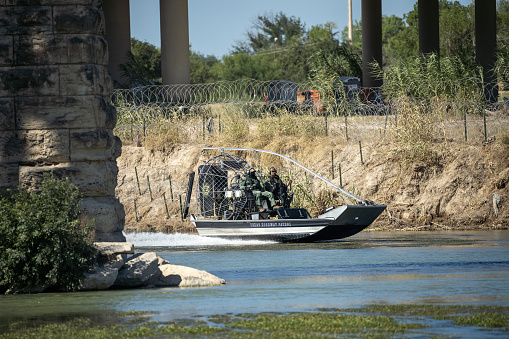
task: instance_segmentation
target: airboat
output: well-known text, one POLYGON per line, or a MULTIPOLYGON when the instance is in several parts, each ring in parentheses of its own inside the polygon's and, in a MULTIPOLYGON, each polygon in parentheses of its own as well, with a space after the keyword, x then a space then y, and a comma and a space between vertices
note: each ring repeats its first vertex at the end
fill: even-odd
MULTIPOLYGON (((369 226, 385 209, 387 205, 378 205, 357 195, 347 191, 290 158, 274 152, 256 149, 204 147, 203 150, 215 150, 220 153, 199 165, 196 183, 196 213, 189 215, 200 236, 233 239, 248 239, 267 240, 279 242, 315 242, 342 239, 357 234, 369 226), (280 157, 299 167, 308 174, 330 185, 342 195, 346 204, 337 207, 331 206, 322 214, 313 219, 305 208, 284 206, 272 209, 263 202, 265 208, 261 211, 254 204, 254 197, 248 191, 240 189, 240 181, 253 165, 253 156, 255 154, 266 153, 280 157), (251 162, 231 153, 236 151, 251 153, 251 162)), ((188 216, 194 178, 194 171, 189 178, 184 216, 188 216)))

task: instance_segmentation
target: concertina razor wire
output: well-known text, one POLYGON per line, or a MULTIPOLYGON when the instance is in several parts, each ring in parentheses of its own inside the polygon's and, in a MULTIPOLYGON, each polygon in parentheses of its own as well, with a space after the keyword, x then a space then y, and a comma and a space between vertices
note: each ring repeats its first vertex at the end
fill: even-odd
POLYGON ((342 78, 337 81, 311 81, 300 83, 287 80, 261 81, 249 79, 202 84, 176 85, 155 85, 115 90, 110 98, 117 111, 117 125, 114 132, 123 139, 133 141, 134 137, 157 136, 167 133, 169 128, 173 128, 179 135, 178 140, 190 143, 199 143, 218 133, 233 119, 251 119, 254 124, 256 119, 284 115, 319 118, 317 122, 324 126, 324 135, 338 139, 338 143, 367 142, 383 139, 402 128, 411 121, 420 121, 421 125, 433 126, 431 134, 434 139, 460 141, 486 139, 503 131, 508 124, 508 102, 503 102, 487 105, 483 97, 488 90, 479 86, 477 79, 464 79, 460 81, 420 81, 405 88, 361 88, 358 78, 342 78))

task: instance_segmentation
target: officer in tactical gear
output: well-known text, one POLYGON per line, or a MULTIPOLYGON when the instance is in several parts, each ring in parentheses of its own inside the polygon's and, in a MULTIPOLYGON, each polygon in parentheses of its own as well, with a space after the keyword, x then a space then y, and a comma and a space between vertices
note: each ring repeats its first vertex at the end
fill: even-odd
POLYGON ((255 202, 260 211, 263 211, 262 203, 261 199, 264 197, 268 199, 270 203, 269 209, 276 205, 273 194, 265 190, 262 186, 256 175, 256 171, 254 168, 250 168, 248 172, 242 179, 240 183, 239 188, 246 191, 250 191, 255 197, 255 202))
POLYGON ((288 187, 292 181, 290 180, 288 185, 284 184, 281 180, 277 173, 277 171, 273 166, 269 170, 269 175, 268 180, 265 184, 265 189, 273 194, 275 200, 279 200, 285 208, 289 208, 290 204, 293 199, 293 193, 288 191, 288 187))

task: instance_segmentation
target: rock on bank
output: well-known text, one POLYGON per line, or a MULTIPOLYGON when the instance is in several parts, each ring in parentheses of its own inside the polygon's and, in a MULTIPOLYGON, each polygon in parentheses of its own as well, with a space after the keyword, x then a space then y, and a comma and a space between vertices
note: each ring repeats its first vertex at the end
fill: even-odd
POLYGON ((86 278, 82 284, 82 290, 102 290, 111 288, 164 287, 187 287, 214 286, 226 284, 226 281, 215 276, 207 272, 184 266, 174 265, 158 256, 152 252, 134 254, 134 248, 133 244, 124 242, 118 243, 101 242, 94 244, 100 253, 97 265, 91 273, 86 274, 86 278))

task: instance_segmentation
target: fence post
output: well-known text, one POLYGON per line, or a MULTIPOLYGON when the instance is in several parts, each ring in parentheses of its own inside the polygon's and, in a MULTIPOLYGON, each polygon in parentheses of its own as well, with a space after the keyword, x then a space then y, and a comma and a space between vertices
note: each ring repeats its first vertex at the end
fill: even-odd
POLYGON ((345 112, 345 129, 346 139, 347 143, 349 140, 348 133, 348 129, 347 116, 345 112))
POLYGON ((465 110, 464 117, 464 129, 465 137, 465 141, 467 141, 467 114, 465 110))
POLYGON ((143 121, 143 135, 145 139, 146 136, 146 121, 144 116, 143 121))
POLYGON ((328 122, 327 118, 328 114, 326 111, 324 115, 325 125, 325 135, 327 138, 328 134, 328 122))
POLYGON ((183 218, 183 210, 182 203, 182 199, 181 195, 179 195, 180 205, 180 211, 181 221, 185 220, 183 218))
POLYGON ((205 140, 205 114, 202 110, 202 139, 205 140))
POLYGON ((147 179, 148 187, 150 195, 151 203, 153 200, 150 184, 149 175, 147 175, 147 179))
POLYGON ((362 166, 364 164, 363 159, 362 148, 361 141, 359 140, 360 156, 362 166))
POLYGON ((137 183, 138 188, 139 192, 140 197, 142 195, 140 187, 138 175, 136 166, 135 168, 135 172, 137 183))
POLYGON ((332 178, 334 181, 334 157, 333 150, 331 150, 331 166, 332 178))
POLYGON ((386 111, 385 119, 384 130, 383 137, 385 137, 387 124, 388 119, 388 115, 386 111))
POLYGON ((132 143, 133 141, 133 120, 131 117, 130 132, 130 137, 132 143))
POLYGON ((171 201, 174 202, 174 198, 173 194, 172 185, 171 174, 168 175, 169 179, 170 189, 170 193, 171 201))
POLYGON ((163 192, 164 206, 165 204, 166 215, 167 217, 165 218, 169 219, 170 218, 168 209, 165 195, 165 192, 163 192))
POLYGON ((483 108, 483 117, 484 133, 484 141, 487 141, 487 133, 486 116, 486 109, 483 108))
POLYGON ((339 164, 338 167, 339 167, 339 171, 340 185, 341 189, 343 187, 342 180, 342 173, 341 164, 339 164))
POLYGON ((137 208, 136 201, 134 201, 135 215, 136 222, 140 221, 139 220, 138 217, 138 213, 137 208))

